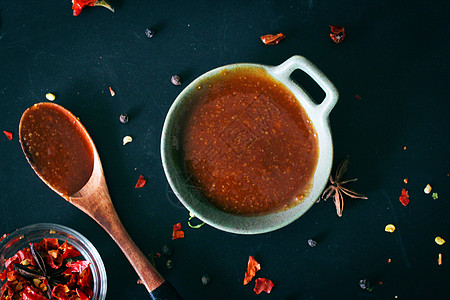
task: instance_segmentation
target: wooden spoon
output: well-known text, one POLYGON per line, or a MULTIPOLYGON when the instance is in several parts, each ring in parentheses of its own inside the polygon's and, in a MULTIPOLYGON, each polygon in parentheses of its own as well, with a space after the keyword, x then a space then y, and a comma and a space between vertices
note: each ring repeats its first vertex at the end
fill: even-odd
POLYGON ((78 119, 67 110, 60 106, 52 103, 38 103, 29 108, 23 113, 19 126, 19 138, 24 153, 29 163, 36 173, 50 188, 91 217, 106 230, 123 252, 137 273, 153 299, 181 299, 169 283, 165 281, 132 240, 124 228, 112 204, 106 183, 100 159, 94 143, 86 130, 78 119))

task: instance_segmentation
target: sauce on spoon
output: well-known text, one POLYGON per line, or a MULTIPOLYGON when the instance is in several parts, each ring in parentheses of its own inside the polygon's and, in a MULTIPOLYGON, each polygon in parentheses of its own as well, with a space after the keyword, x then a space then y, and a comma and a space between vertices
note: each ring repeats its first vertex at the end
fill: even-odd
POLYGON ((69 112, 58 105, 50 103, 38 103, 27 109, 22 116, 20 127, 20 140, 24 152, 28 160, 35 171, 40 177, 46 183, 65 198, 72 195, 81 189, 87 182, 91 176, 93 170, 94 162, 92 144, 88 139, 84 128, 77 124, 76 117, 69 112))

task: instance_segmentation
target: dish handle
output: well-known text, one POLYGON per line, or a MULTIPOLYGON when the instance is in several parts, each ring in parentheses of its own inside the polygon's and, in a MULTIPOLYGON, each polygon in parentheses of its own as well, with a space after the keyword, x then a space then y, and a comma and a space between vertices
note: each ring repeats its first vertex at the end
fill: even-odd
MULTIPOLYGON (((320 104, 314 104, 322 115, 326 118, 334 107, 337 102, 338 98, 338 91, 331 82, 315 65, 302 56, 296 55, 288 59, 284 62, 274 68, 274 73, 281 78, 284 82, 291 80, 290 76, 294 71, 298 69, 303 71, 311 77, 322 89, 325 93, 325 97, 320 104)), ((307 93, 299 86, 299 87, 307 96, 307 93)))

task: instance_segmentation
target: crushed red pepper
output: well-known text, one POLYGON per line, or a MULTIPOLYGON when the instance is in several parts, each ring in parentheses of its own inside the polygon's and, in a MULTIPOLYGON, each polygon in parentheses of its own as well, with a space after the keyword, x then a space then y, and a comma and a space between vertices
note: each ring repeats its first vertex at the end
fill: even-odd
POLYGON ((88 300, 92 298, 93 294, 91 286, 92 282, 92 277, 88 261, 75 259, 81 256, 80 252, 66 241, 60 246, 58 239, 53 239, 47 238, 38 243, 33 243, 28 247, 18 251, 16 254, 6 260, 4 264, 5 269, 0 275, 0 280, 6 280, 0 291, 0 300, 13 299, 44 300, 52 295, 55 299, 66 300, 88 300), (46 270, 52 269, 61 275, 48 274, 46 270), (57 281, 60 282, 55 286, 51 285, 57 281), (61 268, 63 265, 68 269, 61 268), (65 262, 66 258, 69 262, 65 262))
POLYGON ((270 279, 262 278, 258 278, 257 280, 256 278, 255 286, 254 290, 256 294, 260 294, 262 292, 270 293, 274 285, 272 281, 270 279))
POLYGON ((72 4, 73 14, 74 16, 78 16, 81 12, 86 6, 102 6, 114 12, 114 8, 105 0, 72 0, 73 6, 72 4))
POLYGON ((145 186, 146 182, 146 181, 143 175, 140 175, 137 182, 135 186, 135 188, 141 188, 145 186))
POLYGON ((277 44, 282 40, 286 37, 285 36, 283 33, 278 33, 280 34, 271 34, 265 35, 260 37, 263 43, 267 45, 273 45, 277 44))
POLYGON ((340 26, 334 26, 330 25, 331 33, 330 32, 330 37, 334 42, 338 44, 342 42, 345 38, 345 36, 346 36, 344 27, 340 26))
POLYGON ((257 262, 253 256, 249 256, 247 272, 246 271, 243 283, 245 285, 249 283, 255 275, 257 271, 259 271, 261 268, 260 264, 257 262))
POLYGON ((12 140, 13 138, 13 133, 8 131, 3 131, 6 136, 8 139, 8 140, 12 140))
POLYGON ((184 238, 184 232, 180 229, 182 228, 181 223, 178 223, 174 225, 173 226, 172 240, 183 238, 184 238))
POLYGON ((408 192, 407 190, 403 188, 402 191, 401 196, 399 198, 400 202, 405 206, 409 204, 410 201, 408 192))

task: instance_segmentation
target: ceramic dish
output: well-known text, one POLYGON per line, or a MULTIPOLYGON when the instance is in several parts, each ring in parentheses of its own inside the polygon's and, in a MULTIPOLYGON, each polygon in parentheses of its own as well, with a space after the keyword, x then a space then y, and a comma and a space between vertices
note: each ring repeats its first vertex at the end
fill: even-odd
POLYGON ((162 164, 170 186, 183 205, 198 218, 210 225, 224 231, 241 234, 256 234, 268 232, 284 227, 302 216, 318 199, 328 180, 331 169, 333 157, 333 148, 328 117, 338 98, 338 93, 332 84, 319 69, 302 56, 293 56, 279 66, 270 66, 255 64, 234 64, 221 67, 210 71, 200 76, 190 84, 181 92, 172 105, 166 117, 162 133, 161 148, 162 164), (179 137, 182 127, 182 118, 191 104, 188 96, 197 87, 199 83, 224 70, 229 70, 237 68, 253 68, 251 67, 264 68, 268 74, 281 83, 292 92, 306 112, 316 131, 318 140, 318 160, 311 189, 308 196, 299 204, 286 210, 257 216, 243 216, 226 213, 212 206, 198 189, 189 184, 189 176, 185 170, 181 157, 182 153, 179 137), (325 97, 320 104, 315 104, 306 92, 296 83, 290 77, 293 71, 299 69, 308 74, 325 92, 325 97))
POLYGON ((90 264, 92 276, 92 283, 93 297, 90 299, 98 300, 102 300, 106 299, 107 283, 107 277, 104 265, 98 252, 91 242, 78 232, 68 227, 62 225, 47 223, 40 223, 27 226, 19 229, 6 236, 0 243, 0 272, 3 272, 5 260, 11 257, 20 250, 29 247, 29 243, 36 243, 40 242, 45 238, 54 238, 58 239, 61 246, 65 241, 75 247, 90 264))

